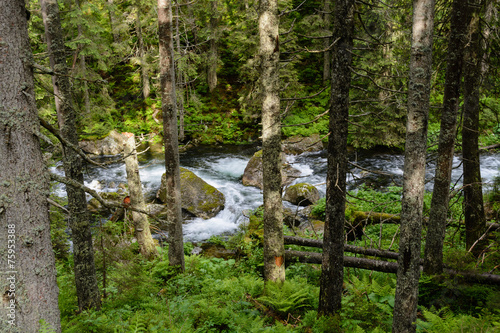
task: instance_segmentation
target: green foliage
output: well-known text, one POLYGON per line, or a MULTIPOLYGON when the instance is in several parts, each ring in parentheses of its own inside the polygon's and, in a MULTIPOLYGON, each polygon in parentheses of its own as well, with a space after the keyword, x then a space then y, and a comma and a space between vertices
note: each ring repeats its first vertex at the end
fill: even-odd
POLYGON ((437 312, 423 308, 422 312, 426 322, 420 321, 417 322, 417 326, 420 332, 437 332, 441 333, 454 332, 498 332, 500 329, 500 322, 498 321, 500 318, 498 311, 494 314, 487 312, 483 312, 477 317, 469 315, 460 314, 456 314, 447 308, 443 308, 437 312))
POLYGON ((391 274, 374 274, 371 276, 367 271, 362 271, 359 277, 354 275, 348 277, 353 284, 346 284, 348 292, 342 299, 342 305, 343 309, 342 316, 342 324, 344 329, 349 332, 357 330, 357 326, 364 329, 378 327, 385 331, 390 331, 392 324, 392 313, 394 305, 394 297, 396 281, 395 277, 391 274))
POLYGON ((319 297, 318 290, 305 282, 305 280, 298 280, 288 279, 283 283, 279 283, 267 282, 263 295, 258 298, 259 301, 269 307, 270 307, 285 319, 286 319, 289 313, 296 317, 304 313, 304 311, 310 310, 317 307, 318 297, 319 297))
POLYGON ((43 319, 42 318, 39 322, 40 324, 40 328, 38 331, 38 333, 55 333, 56 331, 52 326, 43 319))

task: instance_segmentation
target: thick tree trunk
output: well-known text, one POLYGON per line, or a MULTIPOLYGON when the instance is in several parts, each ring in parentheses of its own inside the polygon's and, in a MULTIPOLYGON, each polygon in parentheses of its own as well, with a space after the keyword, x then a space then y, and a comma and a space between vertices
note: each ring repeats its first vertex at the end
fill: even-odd
POLYGON ((211 0, 211 6, 210 29, 211 33, 210 42, 210 48, 208 57, 207 80, 209 88, 209 92, 211 92, 216 88, 217 84, 217 74, 218 52, 218 45, 217 47, 218 39, 218 35, 217 31, 218 27, 218 17, 217 0, 211 0))
POLYGON ((413 22, 408 94, 408 116, 406 130, 405 154, 401 224, 397 280, 393 321, 393 332, 416 332, 416 326, 418 283, 420 272, 420 256, 425 172, 427 129, 431 81, 434 14, 434 0, 413 0, 413 22))
POLYGON ((466 230, 466 248, 469 250, 474 245, 471 252, 476 255, 480 254, 484 248, 486 242, 482 241, 475 244, 484 232, 486 228, 486 221, 485 217, 480 169, 479 152, 478 144, 479 136, 479 115, 480 111, 479 98, 479 88, 481 84, 481 74, 483 54, 481 45, 480 14, 480 7, 474 6, 470 9, 472 12, 470 22, 468 28, 468 38, 466 50, 466 58, 464 70, 464 107, 462 136, 464 179, 464 200, 463 204, 466 230))
POLYGON ((467 0, 453 0, 450 34, 448 49, 448 60, 445 82, 438 150, 433 192, 425 248, 425 259, 424 270, 425 274, 440 274, 443 269, 443 244, 447 220, 452 166, 457 124, 457 117, 460 98, 460 89, 466 33, 466 24, 468 12, 467 0))
POLYGON ((179 267, 182 272, 184 269, 184 255, 182 226, 181 203, 180 180, 180 165, 178 147, 178 140, 176 106, 174 61, 173 56, 173 42, 172 31, 173 27, 172 14, 172 7, 171 0, 158 0, 159 47, 160 61, 160 88, 162 100, 163 124, 163 131, 165 151, 166 181, 167 200, 166 205, 169 209, 168 218, 169 223, 167 228, 169 240, 169 251, 168 255, 170 265, 179 267))
MULTIPOLYGON (((126 169, 129 192, 130 200, 130 207, 146 211, 146 206, 143 195, 142 186, 139 173, 139 167, 137 158, 135 137, 133 133, 121 133, 125 137, 124 150, 125 160, 126 169)), ((152 259, 158 255, 151 233, 148 219, 146 215, 133 211, 132 215, 135 231, 135 236, 139 245, 140 251, 143 256, 148 259, 152 259)))
POLYGON ((141 74, 142 90, 143 98, 146 99, 150 96, 150 85, 149 78, 148 67, 146 63, 145 54, 144 42, 143 38, 141 22, 140 18, 141 12, 140 7, 138 4, 136 7, 137 11, 135 23, 136 23, 136 32, 138 40, 138 55, 140 60, 141 74))
POLYGON ((281 197, 281 164, 281 131, 279 85, 279 43, 278 32, 279 24, 277 0, 261 0, 259 4, 259 34, 260 38, 259 49, 259 54, 261 62, 261 84, 263 96, 262 112, 263 162, 264 222, 264 276, 266 280, 279 281, 285 281, 285 275, 283 233, 283 213, 281 197))
POLYGON ((3 1, 0 16, 0 169, 0 251, 2 257, 0 264, 1 279, 0 288, 3 296, 0 308, 0 326, 4 332, 21 332, 34 333, 40 331, 40 321, 44 320, 57 332, 61 332, 58 304, 58 289, 56 279, 55 259, 51 244, 47 198, 49 194, 49 183, 48 172, 44 164, 39 142, 36 134, 39 129, 31 64, 33 60, 29 42, 24 1, 3 1))
MULTIPOLYGON (((90 221, 87 206, 85 192, 79 188, 67 186, 68 208, 70 212, 69 223, 72 232, 74 265, 75 277, 78 301, 80 310, 91 308, 100 309, 100 299, 95 268, 90 221)), ((68 74, 65 55, 65 50, 57 0, 41 0, 42 15, 44 23, 51 67, 55 73, 68 74)), ((72 98, 70 82, 67 76, 54 75, 53 79, 57 113, 61 136, 74 145, 78 146, 78 139, 75 122, 76 114, 72 98)), ((83 184, 83 165, 81 157, 71 148, 65 147, 63 163, 66 176, 78 182, 83 184)))
POLYGON ((330 132, 327 157, 328 161, 326 207, 326 218, 324 235, 323 262, 320 283, 320 292, 318 314, 323 315, 331 315, 338 314, 341 309, 341 301, 343 286, 344 230, 345 212, 346 178, 348 157, 347 152, 348 119, 349 115, 349 95, 351 80, 350 65, 351 67, 354 29, 354 0, 333 1, 331 6, 334 10, 334 39, 338 39, 332 54, 330 109, 329 128, 330 132))

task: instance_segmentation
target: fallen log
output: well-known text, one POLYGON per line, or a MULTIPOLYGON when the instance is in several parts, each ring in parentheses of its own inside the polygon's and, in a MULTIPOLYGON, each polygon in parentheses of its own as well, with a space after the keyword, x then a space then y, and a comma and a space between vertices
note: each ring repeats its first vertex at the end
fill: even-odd
MULTIPOLYGON (((347 256, 344 256, 344 267, 350 267, 370 270, 388 273, 397 273, 397 269, 398 265, 397 262, 389 262, 378 260, 363 258, 359 258, 347 256)), ((457 271, 455 270, 445 268, 444 273, 453 277, 457 277, 464 280, 462 281, 486 284, 500 285, 500 275, 490 274, 485 273, 481 274, 470 272, 457 271)), ((304 263, 321 264, 322 262, 322 254, 313 252, 295 251, 285 250, 285 261, 289 262, 297 260, 304 263)), ((424 269, 420 266, 421 271, 424 269)))
POLYGON ((389 223, 400 224, 400 215, 384 213, 374 212, 355 211, 351 213, 351 217, 350 219, 353 226, 373 224, 384 222, 382 223, 389 223))
MULTIPOLYGON (((377 257, 384 258, 393 259, 397 260, 398 256, 398 253, 393 251, 381 250, 371 248, 367 248, 345 244, 344 249, 345 252, 360 254, 377 257)), ((322 240, 309 239, 297 237, 289 236, 284 236, 284 243, 290 245, 296 245, 313 247, 318 248, 322 248, 323 244, 322 240)))

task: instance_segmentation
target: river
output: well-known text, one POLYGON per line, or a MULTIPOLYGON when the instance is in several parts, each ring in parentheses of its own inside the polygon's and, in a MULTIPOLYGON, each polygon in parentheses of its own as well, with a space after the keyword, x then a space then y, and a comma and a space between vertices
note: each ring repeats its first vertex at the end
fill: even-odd
MULTIPOLYGON (((246 219, 243 214, 243 210, 254 209, 262 204, 262 192, 258 188, 242 186, 241 179, 247 164, 257 147, 241 146, 226 146, 222 147, 197 147, 180 154, 181 166, 190 170, 223 193, 226 199, 225 208, 216 217, 206 220, 199 218, 187 221, 183 226, 185 241, 204 241, 214 235, 234 234, 246 219)), ((349 160, 361 168, 351 165, 348 177, 348 186, 351 191, 362 184, 378 188, 394 185, 402 186, 404 156, 400 154, 375 152, 359 152, 351 154, 349 160), (366 170, 378 171, 372 174, 366 170)), ((327 167, 326 151, 287 156, 287 162, 300 171, 302 176, 294 182, 307 182, 317 186, 323 197, 326 190, 325 184, 327 167)), ((100 191, 116 191, 119 184, 127 182, 124 163, 116 163, 105 169, 87 166, 85 177, 87 186, 100 191)), ((147 200, 151 202, 160 185, 161 176, 164 172, 164 161, 161 155, 148 154, 140 157, 140 174, 147 200)), ((486 153, 481 156, 481 170, 483 181, 486 185, 491 184, 500 171, 500 153, 486 153)), ((461 159, 455 156, 452 175, 453 183, 460 185, 462 176, 461 159)), ((434 166, 431 155, 427 164, 427 176, 426 190, 432 190, 432 179, 434 172, 434 166)), ((53 191, 60 196, 65 196, 64 186, 54 186, 53 191)), ((63 174, 60 164, 50 168, 52 172, 63 174)))

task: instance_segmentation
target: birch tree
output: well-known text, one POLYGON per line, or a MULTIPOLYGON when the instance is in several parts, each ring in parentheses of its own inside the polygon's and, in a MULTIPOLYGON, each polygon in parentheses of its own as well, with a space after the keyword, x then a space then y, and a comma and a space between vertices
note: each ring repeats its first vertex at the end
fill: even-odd
POLYGON ((279 281, 285 281, 283 230, 283 212, 281 196, 281 131, 279 85, 279 30, 278 5, 277 0, 259 0, 259 55, 261 63, 261 84, 263 97, 262 108, 263 167, 264 225, 264 275, 266 280, 279 281))
POLYGON ((393 332, 416 332, 418 285, 420 274, 420 263, 421 237, 425 175, 427 128, 430 99, 432 59, 433 32, 434 20, 434 0, 413 0, 413 18, 411 52, 409 68, 408 107, 408 115, 406 129, 405 160, 404 165, 402 207, 397 279, 393 320, 393 332))
MULTIPOLYGON (((128 185, 129 185, 130 205, 133 208, 146 211, 146 206, 142 189, 142 185, 139 172, 139 167, 137 157, 135 137, 133 133, 123 133, 125 141, 124 146, 124 155, 128 156, 125 160, 128 185)), ((151 234, 149 221, 146 215, 138 212, 132 211, 132 218, 134 225, 135 235, 141 254, 148 259, 152 259, 158 255, 153 238, 151 234)))

